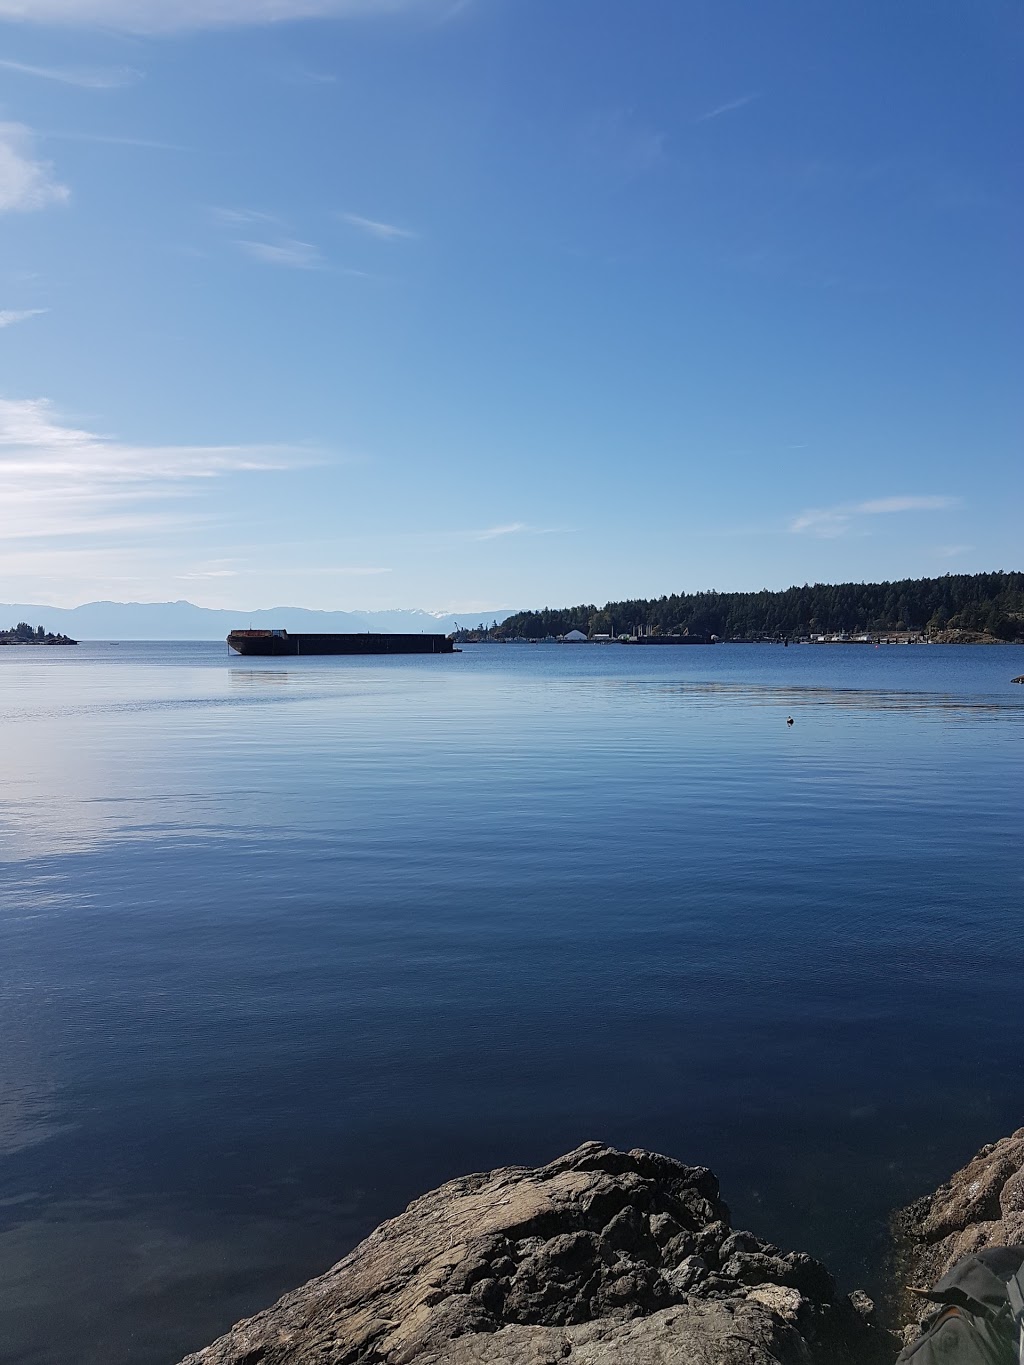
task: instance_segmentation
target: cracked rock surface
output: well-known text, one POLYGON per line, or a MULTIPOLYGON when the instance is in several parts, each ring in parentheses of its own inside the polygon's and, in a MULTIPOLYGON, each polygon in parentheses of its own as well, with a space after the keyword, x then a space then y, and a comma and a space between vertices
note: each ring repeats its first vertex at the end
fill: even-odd
MULTIPOLYGON (((897 1254, 897 1278, 899 1286, 929 1287, 963 1258, 988 1246, 1024 1245, 1024 1127, 997 1142, 983 1147, 974 1158, 934 1193, 921 1198, 896 1215, 893 1222, 897 1254)), ((923 1305, 904 1290, 897 1302, 904 1320, 916 1322, 923 1305)))
POLYGON ((493 1365, 614 1365, 873 1365, 894 1358, 893 1340, 872 1323, 872 1307, 865 1295, 839 1296, 825 1267, 804 1253, 781 1251, 750 1233, 733 1229, 714 1174, 644 1150, 624 1152, 591 1141, 542 1168, 512 1167, 456 1179, 414 1201, 401 1215, 383 1224, 333 1268, 243 1323, 181 1365, 493 1365))

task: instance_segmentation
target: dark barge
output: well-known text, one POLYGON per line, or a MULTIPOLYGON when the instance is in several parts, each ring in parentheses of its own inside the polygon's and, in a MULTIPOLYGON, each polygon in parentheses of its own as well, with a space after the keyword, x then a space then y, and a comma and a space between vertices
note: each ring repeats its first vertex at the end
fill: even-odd
POLYGON ((661 645, 704 645, 717 643, 718 637, 712 634, 691 633, 679 635, 643 635, 629 641, 629 643, 648 646, 661 645))
POLYGON ((452 640, 441 634, 397 634, 381 633, 337 634, 292 634, 285 630, 253 629, 231 630, 227 638, 228 645, 240 655, 265 657, 317 655, 449 654, 455 652, 452 640))

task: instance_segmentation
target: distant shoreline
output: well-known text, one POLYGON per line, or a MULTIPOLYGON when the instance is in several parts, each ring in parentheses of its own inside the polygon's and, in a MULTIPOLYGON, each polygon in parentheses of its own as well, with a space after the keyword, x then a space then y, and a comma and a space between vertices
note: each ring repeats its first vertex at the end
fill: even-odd
POLYGON ((1000 572, 901 580, 896 582, 794 585, 782 591, 722 592, 711 590, 607 602, 602 608, 593 603, 516 613, 498 625, 469 627, 471 633, 500 637, 647 638, 684 635, 750 642, 868 642, 915 639, 963 643, 986 642, 989 637, 1008 641, 1024 641, 1024 572, 1000 572))
MULTIPOLYGON (((935 646, 1020 646, 1021 642, 983 635, 974 635, 959 637, 929 638, 909 636, 904 633, 898 637, 894 635, 874 637, 867 639, 855 638, 845 639, 777 639, 723 638, 715 641, 715 645, 751 645, 784 647, 819 646, 854 646, 867 647, 920 645, 935 646)), ((459 633, 459 644, 559 644, 604 646, 636 643, 631 639, 598 637, 581 640, 567 640, 554 636, 542 638, 488 635, 473 639, 470 633, 459 633)))

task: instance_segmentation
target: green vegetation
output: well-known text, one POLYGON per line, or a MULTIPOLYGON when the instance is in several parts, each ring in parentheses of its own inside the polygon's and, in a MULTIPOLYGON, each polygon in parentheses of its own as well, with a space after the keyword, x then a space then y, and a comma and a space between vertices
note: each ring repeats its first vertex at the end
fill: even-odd
POLYGON ((0 631, 0 645, 75 645, 76 641, 65 635, 48 632, 41 625, 34 628, 25 622, 19 622, 16 626, 8 630, 0 631))
POLYGON ((577 629, 587 634, 631 634, 643 629, 655 634, 714 634, 723 639, 755 640, 805 637, 815 633, 920 631, 955 639, 958 632, 1010 641, 1024 639, 1024 573, 999 572, 869 584, 807 585, 774 592, 719 593, 712 591, 608 603, 602 608, 590 605, 515 614, 484 633, 494 639, 540 639, 577 629))

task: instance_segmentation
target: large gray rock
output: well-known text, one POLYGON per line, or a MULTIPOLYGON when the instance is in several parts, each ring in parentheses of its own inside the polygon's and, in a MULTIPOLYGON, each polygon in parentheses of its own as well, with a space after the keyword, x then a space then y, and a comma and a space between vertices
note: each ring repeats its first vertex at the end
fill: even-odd
POLYGON ((916 1201, 894 1217, 899 1305, 904 1320, 917 1320, 922 1304, 909 1293, 906 1287, 928 1288, 964 1257, 989 1246, 1024 1245, 1024 1127, 1008 1137, 982 1148, 974 1158, 935 1192, 916 1201))
POLYGON ((402 1215, 382 1225, 332 1269, 244 1323, 181 1365, 497 1365, 613 1365, 813 1365, 892 1361, 892 1340, 871 1324, 866 1296, 840 1297, 824 1267, 804 1253, 783 1253, 749 1233, 732 1231, 714 1174, 641 1149, 626 1153, 591 1142, 540 1169, 509 1168, 459 1178, 414 1201, 402 1215))

